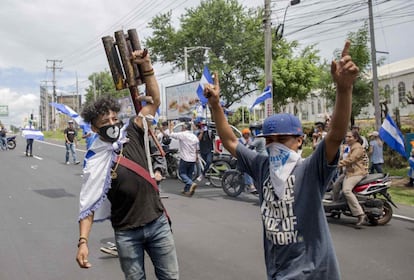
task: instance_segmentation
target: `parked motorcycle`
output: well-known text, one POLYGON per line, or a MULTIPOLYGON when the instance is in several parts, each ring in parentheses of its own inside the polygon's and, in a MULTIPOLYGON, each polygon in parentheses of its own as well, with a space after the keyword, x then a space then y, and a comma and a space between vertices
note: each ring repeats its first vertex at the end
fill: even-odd
POLYGON ((16 148, 16 136, 9 136, 11 137, 7 137, 7 148, 11 150, 15 148, 16 148))
POLYGON ((227 170, 224 174, 222 178, 222 187, 224 192, 228 195, 232 197, 236 197, 238 196, 243 192, 245 192, 256 196, 258 195, 257 191, 253 192, 251 192, 249 188, 245 183, 244 177, 244 173, 243 173, 236 169, 230 169, 232 170, 227 170))
MULTIPOLYGON (((365 177, 354 187, 353 191, 357 198, 359 203, 362 207, 367 217, 368 222, 372 225, 385 225, 391 220, 393 212, 391 205, 398 208, 392 200, 390 195, 387 190, 390 187, 391 181, 388 175, 379 173, 377 174, 370 174, 365 177)), ((327 216, 340 218, 341 214, 348 216, 352 216, 352 214, 345 198, 341 192, 338 201, 332 201, 332 192, 327 192, 323 200, 324 209, 327 216)))

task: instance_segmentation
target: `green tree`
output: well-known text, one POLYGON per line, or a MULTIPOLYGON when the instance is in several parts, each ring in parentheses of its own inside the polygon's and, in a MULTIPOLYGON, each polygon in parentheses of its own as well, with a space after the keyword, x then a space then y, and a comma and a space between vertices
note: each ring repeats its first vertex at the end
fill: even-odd
POLYGON ((298 44, 296 41, 288 42, 284 40, 279 40, 276 46, 272 66, 273 90, 273 102, 276 112, 280 110, 280 108, 290 102, 294 102, 294 104, 298 104, 298 102, 306 100, 309 94, 318 84, 320 73, 320 69, 317 65, 320 59, 318 55, 318 51, 314 49, 314 46, 305 47, 296 57, 294 54, 298 48, 298 44))
MULTIPOLYGON (((355 81, 353 89, 352 107, 351 118, 351 125, 355 124, 355 117, 361 113, 362 108, 366 107, 373 99, 372 84, 371 80, 367 78, 368 76, 367 72, 370 70, 370 52, 368 46, 369 33, 367 23, 356 32, 348 32, 348 38, 351 42, 351 46, 349 52, 354 62, 360 68, 360 74, 357 80, 355 81)), ((321 87, 323 93, 329 102, 332 107, 335 101, 336 92, 331 79, 329 82, 328 77, 330 74, 330 65, 326 64, 324 67, 325 71, 322 75, 320 87, 321 87)), ((335 55, 338 59, 340 58, 341 50, 336 50, 335 55)))
POLYGON ((86 93, 85 97, 87 103, 102 95, 110 95, 114 97, 121 97, 126 96, 130 92, 127 90, 116 91, 114 83, 112 77, 109 71, 104 71, 97 73, 92 73, 88 78, 91 83, 89 87, 86 89, 86 93))
POLYGON ((249 124, 251 115, 249 109, 245 106, 240 106, 240 107, 236 109, 236 110, 228 119, 229 123, 237 127, 244 123, 245 125, 247 124, 248 125, 249 124))
MULTIPOLYGON (((175 30, 171 22, 171 12, 154 17, 149 25, 154 30, 153 36, 147 39, 146 44, 151 50, 154 60, 173 64, 177 69, 184 70, 184 47, 202 46, 211 48, 208 53, 210 71, 217 71, 220 77, 221 91, 226 107, 230 106, 255 90, 259 79, 263 76, 264 54, 264 39, 262 27, 262 9, 245 9, 235 0, 205 0, 199 6, 195 8, 187 9, 185 14, 180 19, 180 29, 175 30)), ((189 79, 195 80, 199 79, 203 70, 203 65, 205 61, 204 52, 200 50, 187 55, 189 79)))

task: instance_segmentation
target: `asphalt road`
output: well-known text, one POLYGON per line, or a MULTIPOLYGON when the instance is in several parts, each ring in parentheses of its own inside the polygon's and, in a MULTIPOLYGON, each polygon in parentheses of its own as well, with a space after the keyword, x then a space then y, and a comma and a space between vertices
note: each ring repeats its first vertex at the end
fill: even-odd
MULTIPOLYGON (((81 165, 64 165, 64 146, 38 142, 34 143, 34 158, 24 157, 24 139, 18 139, 18 147, 12 151, 0 152, 0 280, 11 280, 40 279, 44 280, 67 279, 124 279, 117 258, 101 253, 98 249, 112 239, 112 230, 109 222, 94 224, 90 240, 90 261, 94 267, 82 271, 75 262, 76 247, 78 236, 77 216, 78 212, 78 198, 81 182, 81 165)), ((244 193, 237 200, 226 196, 222 190, 203 186, 199 187, 192 199, 179 194, 182 186, 178 180, 165 180, 162 185, 163 194, 168 195, 164 202, 173 221, 173 228, 179 261, 181 279, 188 280, 266 279, 262 245, 262 234, 257 197, 244 193)), ((351 224, 355 221, 349 217, 338 220, 329 220, 333 239, 340 264, 343 280, 364 279, 412 279, 413 270, 414 248, 413 235, 414 223, 394 218, 388 225, 377 227, 367 226, 357 229, 351 224)), ((146 258, 147 279, 155 279, 149 259, 146 258)), ((79 160, 83 158, 83 151, 78 151, 79 160)))

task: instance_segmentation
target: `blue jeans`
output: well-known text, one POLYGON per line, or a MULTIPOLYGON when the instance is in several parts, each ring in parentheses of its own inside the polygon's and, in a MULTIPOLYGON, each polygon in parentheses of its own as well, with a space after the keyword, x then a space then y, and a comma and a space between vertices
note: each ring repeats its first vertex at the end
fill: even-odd
POLYGON ((185 185, 184 189, 185 193, 189 191, 191 186, 193 183, 192 178, 195 166, 195 162, 188 162, 181 159, 179 165, 179 173, 181 178, 185 185))
POLYGON ((204 168, 202 176, 203 174, 203 177, 206 173, 206 172, 209 168, 212 162, 213 154, 210 150, 208 153, 200 153, 201 156, 203 160, 204 160, 206 164, 204 168))
POLYGON ((68 162, 69 160, 69 150, 71 153, 73 158, 73 162, 76 162, 77 161, 75 147, 74 143, 65 143, 66 149, 66 158, 65 156, 66 160, 64 161, 68 162))
POLYGON ((144 263, 144 250, 148 254, 151 259, 154 266, 157 279, 179 279, 178 263, 175 246, 170 226, 164 213, 158 218, 145 226, 129 230, 115 230, 115 240, 121 267, 127 280, 139 280, 146 279, 144 263))
POLYGON ((249 185, 249 186, 253 184, 253 180, 251 176, 246 173, 244 173, 244 181, 245 185, 249 185))
POLYGON ((1 137, 1 149, 3 150, 7 150, 7 137, 1 137))

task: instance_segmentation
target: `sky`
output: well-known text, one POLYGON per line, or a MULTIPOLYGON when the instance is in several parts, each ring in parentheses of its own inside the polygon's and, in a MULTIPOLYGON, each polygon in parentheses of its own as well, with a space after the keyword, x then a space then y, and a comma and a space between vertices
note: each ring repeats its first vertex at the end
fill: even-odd
MULTIPOLYGON (((24 125, 23 120, 33 113, 38 115, 39 99, 39 88, 42 83, 52 87, 52 60, 57 60, 56 83, 58 94, 71 94, 76 91, 76 83, 81 94, 89 85, 88 76, 95 72, 106 70, 108 66, 101 40, 102 36, 113 35, 115 31, 121 30, 136 29, 142 41, 151 36, 152 32, 147 26, 153 17, 171 10, 178 29, 179 17, 184 14, 186 8, 194 8, 200 4, 200 0, 124 0, 116 2, 108 0, 28 0, 24 1, 0 0, 0 35, 2 39, 0 46, 0 105, 7 105, 9 109, 9 117, 0 117, 3 124, 19 126, 24 125)), ((367 0, 303 0, 297 5, 288 7, 289 1, 271 0, 272 24, 275 27, 282 22, 286 13, 284 35, 287 40, 297 40, 302 47, 315 43, 322 59, 333 60, 333 51, 342 47, 348 33, 357 31, 368 18, 368 9, 367 0)), ((389 53, 376 55, 384 58, 386 64, 414 56, 414 37, 411 32, 414 28, 414 7, 411 0, 372 0, 374 18, 376 50, 389 53)), ((161 88, 184 82, 184 72, 171 72, 169 65, 154 65, 161 88)), ((248 7, 264 6, 264 0, 238 0, 241 5, 248 7)), ((253 101, 248 100, 249 104, 241 104, 249 107, 253 101)))

